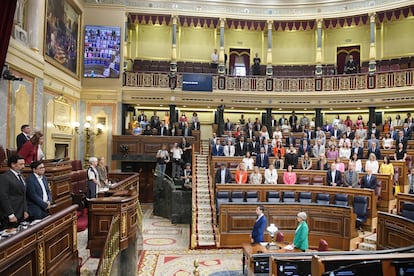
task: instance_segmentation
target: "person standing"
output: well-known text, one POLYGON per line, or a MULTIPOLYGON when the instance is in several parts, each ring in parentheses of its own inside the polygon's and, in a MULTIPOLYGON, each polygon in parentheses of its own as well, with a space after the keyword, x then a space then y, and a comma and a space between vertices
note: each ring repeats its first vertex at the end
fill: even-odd
POLYGON ((30 134, 31 130, 30 125, 26 124, 25 124, 21 126, 21 132, 20 134, 16 136, 16 143, 17 151, 19 151, 22 146, 28 141, 30 140, 30 134))
POLYGON ((17 227, 20 222, 28 218, 26 194, 26 184, 20 171, 25 167, 25 162, 23 157, 17 155, 13 155, 8 158, 8 165, 10 169, 3 174, 0 175, 0 213, 1 229, 5 229, 17 227))
POLYGON ((410 170, 410 174, 408 176, 408 193, 410 194, 414 194, 414 168, 413 166, 410 170))
POLYGON ((24 158, 25 162, 25 164, 30 164, 34 161, 38 161, 43 159, 44 157, 43 150, 42 152, 41 146, 43 143, 43 134, 40 132, 36 132, 20 149, 18 152, 19 155, 24 158))
POLYGON ((305 252, 308 248, 308 234, 309 230, 308 226, 306 222, 307 218, 307 214, 304 212, 299 212, 297 215, 297 220, 299 224, 298 225, 295 232, 293 243, 294 248, 297 248, 305 252))
POLYGON ((257 205, 256 212, 257 218, 253 227, 251 234, 251 243, 259 243, 264 241, 264 232, 267 224, 267 220, 265 215, 264 214, 264 207, 263 205, 259 205, 258 207, 257 205))
POLYGON ((356 62, 353 58, 353 55, 350 55, 348 60, 345 65, 345 70, 344 70, 346 74, 353 74, 357 73, 357 69, 358 67, 356 62))
POLYGON ((27 192, 26 192, 28 212, 30 220, 42 219, 46 217, 50 208, 51 204, 51 194, 49 189, 47 180, 45 176, 45 165, 40 161, 33 161, 30 166, 33 172, 26 179, 26 184, 27 192))
POLYGON ((98 164, 96 168, 99 176, 99 179, 101 187, 107 186, 109 182, 108 178, 108 174, 107 169, 105 163, 105 158, 103 157, 99 157, 98 160, 98 164))
POLYGON ((186 162, 184 170, 182 172, 181 178, 183 181, 183 189, 192 189, 192 175, 191 164, 186 162))
POLYGON ((217 49, 214 49, 213 53, 211 55, 211 68, 216 68, 218 67, 219 57, 217 51, 217 49))
POLYGON ((366 188, 370 189, 375 190, 375 189, 377 185, 377 180, 376 176, 372 174, 372 170, 369 169, 365 171, 367 173, 361 180, 361 188, 366 188))
POLYGON ((252 72, 253 70, 253 75, 260 75, 260 66, 261 60, 258 55, 258 53, 256 53, 254 58, 253 59, 253 65, 252 72))
POLYGON ((179 178, 179 177, 181 174, 181 165, 183 161, 182 158, 183 151, 182 150, 178 145, 178 143, 174 143, 174 144, 170 151, 172 154, 172 161, 173 159, 172 166, 172 178, 179 178))
POLYGON ((96 157, 90 157, 89 160, 90 165, 87 171, 88 183, 87 181, 88 188, 87 198, 96 198, 97 196, 97 188, 100 186, 99 175, 97 170, 98 160, 96 157))
POLYGON ((163 144, 161 149, 159 150, 158 151, 156 155, 157 162, 156 171, 158 171, 159 175, 158 176, 162 178, 163 178, 166 170, 166 164, 170 161, 170 157, 168 152, 167 149, 167 145, 165 144, 163 144))
POLYGON ((348 165, 348 169, 344 174, 344 185, 342 186, 347 187, 358 188, 359 186, 359 175, 357 171, 355 171, 355 164, 350 162, 348 165))

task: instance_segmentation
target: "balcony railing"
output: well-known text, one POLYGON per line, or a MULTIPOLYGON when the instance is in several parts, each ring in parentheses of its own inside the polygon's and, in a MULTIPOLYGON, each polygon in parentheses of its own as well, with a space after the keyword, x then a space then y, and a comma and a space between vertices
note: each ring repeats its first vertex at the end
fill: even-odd
MULTIPOLYGON (((290 78, 282 77, 274 77, 268 78, 264 76, 252 76, 240 77, 225 75, 226 76, 213 75, 213 91, 224 90, 230 91, 263 92, 311 92, 334 91, 342 91, 372 89, 381 89, 413 86, 414 69, 385 72, 379 72, 372 75, 366 74, 323 76, 319 77, 314 76, 306 77, 294 77, 290 78)), ((172 82, 178 90, 182 88, 182 74, 177 74, 176 81, 171 82, 169 73, 163 72, 125 72, 124 86, 130 87, 163 89, 169 89, 172 82)))

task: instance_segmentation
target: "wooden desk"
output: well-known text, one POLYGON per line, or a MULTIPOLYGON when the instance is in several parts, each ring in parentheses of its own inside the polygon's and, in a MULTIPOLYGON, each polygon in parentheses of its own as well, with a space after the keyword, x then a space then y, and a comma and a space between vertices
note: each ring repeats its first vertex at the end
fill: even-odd
POLYGON ((109 197, 102 197, 89 200, 88 225, 88 247, 93 257, 100 257, 103 249, 111 222, 112 218, 116 215, 119 215, 121 220, 120 250, 127 248, 129 243, 135 242, 138 228, 142 229, 138 224, 139 219, 138 208, 138 193, 133 190, 128 191, 120 191, 109 197))
MULTIPOLYGON (((258 243, 253 244, 251 243, 244 243, 242 244, 243 254, 242 261, 243 271, 243 275, 245 275, 246 267, 246 263, 247 265, 247 275, 254 275, 254 266, 253 259, 254 261, 253 255, 257 254, 266 253, 281 253, 302 252, 298 249, 290 250, 283 249, 288 244, 282 243, 276 243, 270 247, 264 246, 258 243)), ((270 264, 269 262, 269 266, 270 268, 270 264)), ((269 261, 270 263, 270 258, 269 261)))
MULTIPOLYGON (((356 217, 351 207, 327 205, 324 206, 315 204, 281 203, 277 204, 263 203, 268 224, 274 223, 284 235, 285 241, 293 241, 294 234, 297 226, 297 212, 304 211, 308 214, 309 238, 309 247, 314 248, 318 248, 320 238, 325 239, 328 243, 330 249, 337 250, 350 250, 350 240, 358 236, 355 229, 356 217), (326 217, 329 213, 329 218, 326 217)), ((256 219, 255 210, 258 203, 246 203, 242 204, 230 203, 225 204, 223 203, 220 208, 219 223, 218 229, 219 233, 219 247, 238 247, 245 242, 249 240, 250 233, 256 219)), ((265 233, 265 242, 270 240, 267 233, 265 233)))
POLYGON ((414 203, 414 194, 403 193, 399 193, 396 198, 396 200, 397 214, 400 215, 402 210, 403 205, 405 202, 414 203))
POLYGON ((413 245, 414 221, 398 215, 395 215, 383 212, 378 212, 377 239, 376 241, 377 245, 377 249, 387 249, 396 248, 413 245))
POLYGON ((26 229, 22 230, 13 236, 0 240, 0 275, 22 275, 26 276, 45 275, 77 275, 77 271, 79 266, 77 244, 77 218, 76 213, 77 205, 73 205, 44 219, 37 224, 26 229))

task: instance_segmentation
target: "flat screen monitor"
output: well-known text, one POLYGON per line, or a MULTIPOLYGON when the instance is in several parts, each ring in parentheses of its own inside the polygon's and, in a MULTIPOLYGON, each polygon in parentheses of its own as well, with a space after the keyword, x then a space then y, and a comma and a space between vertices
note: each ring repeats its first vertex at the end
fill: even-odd
POLYGON ((311 274, 311 260, 278 260, 276 261, 277 267, 277 276, 310 276, 311 274))
POLYGON ((121 38, 121 28, 119 27, 104 26, 86 25, 85 28, 84 47, 83 78, 119 78, 120 74, 120 60, 121 38))
POLYGON ((383 275, 382 270, 381 260, 370 260, 368 261, 359 261, 345 262, 347 261, 329 262, 325 263, 325 272, 321 275, 326 276, 363 276, 372 275, 381 276, 383 275))
POLYGON ((182 90, 185 91, 201 91, 212 92, 212 76, 207 74, 183 74, 182 85, 182 90))

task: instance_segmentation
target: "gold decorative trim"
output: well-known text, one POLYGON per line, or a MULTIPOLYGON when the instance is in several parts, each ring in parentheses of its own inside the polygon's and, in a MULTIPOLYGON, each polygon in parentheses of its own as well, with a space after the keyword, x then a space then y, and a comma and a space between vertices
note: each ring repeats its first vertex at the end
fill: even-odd
POLYGON ((44 242, 39 242, 38 247, 38 262, 39 272, 39 276, 45 275, 45 253, 44 242))

